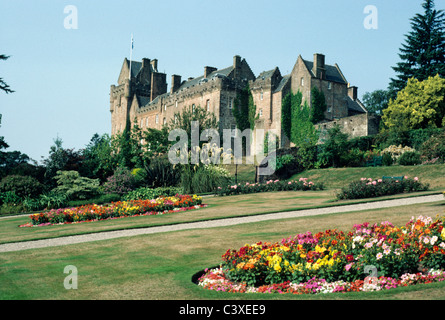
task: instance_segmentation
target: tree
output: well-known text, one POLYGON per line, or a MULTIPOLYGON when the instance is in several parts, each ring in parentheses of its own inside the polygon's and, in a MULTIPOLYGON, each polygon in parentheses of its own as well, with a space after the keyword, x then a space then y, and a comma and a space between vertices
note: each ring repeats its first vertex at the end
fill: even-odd
POLYGON ((362 100, 365 107, 370 114, 381 115, 382 115, 383 110, 387 108, 388 107, 389 99, 389 91, 385 90, 377 90, 370 92, 366 92, 363 96, 362 100))
POLYGON ((414 78, 409 79, 406 87, 398 93, 395 100, 390 99, 388 108, 384 110, 382 120, 387 129, 392 130, 397 130, 401 131, 405 130, 435 127, 439 128, 445 126, 445 79, 438 76, 430 77, 426 80, 420 81, 414 78))
POLYGON ((400 55, 401 61, 393 69, 396 73, 396 78, 391 79, 389 87, 391 97, 395 98, 397 92, 406 86, 408 79, 413 77, 421 81, 437 74, 445 77, 445 15, 443 11, 434 9, 435 5, 433 0, 425 0, 422 6, 425 9, 423 14, 417 13, 411 20, 412 31, 406 35, 406 42, 400 49, 400 55))
POLYGON ((103 183, 107 177, 113 174, 114 170, 117 165, 117 161, 114 155, 111 143, 111 137, 107 134, 100 135, 95 133, 86 147, 81 151, 84 158, 82 166, 79 172, 81 175, 89 178, 99 178, 103 183))
POLYGON ((45 168, 45 178, 49 186, 54 185, 53 178, 59 170, 68 171, 73 170, 78 171, 82 165, 83 157, 80 152, 76 151, 73 149, 66 149, 62 147, 63 142, 61 138, 57 137, 54 141, 54 145, 50 147, 49 157, 43 160, 43 164, 45 168))
MULTIPOLYGON (((198 122, 199 126, 199 137, 201 137, 202 132, 207 129, 214 129, 218 130, 219 126, 219 123, 214 114, 209 112, 205 109, 199 106, 195 107, 187 107, 182 110, 182 112, 175 113, 174 117, 167 126, 169 130, 180 129, 184 130, 188 136, 188 147, 190 151, 191 145, 192 122, 198 122)), ((205 142, 199 141, 200 146, 205 142)))
MULTIPOLYGON (((9 85, 4 82, 2 78, 0 78, 0 89, 8 94, 13 92, 15 91, 11 90, 9 85)), ((0 60, 6 60, 10 57, 5 55, 3 55, 5 54, 0 54, 0 60)))
POLYGON ((311 90, 312 96, 312 104, 310 116, 310 119, 313 124, 315 124, 323 120, 324 120, 325 116, 324 114, 327 108, 326 104, 325 99, 324 93, 321 91, 316 87, 315 87, 311 90))

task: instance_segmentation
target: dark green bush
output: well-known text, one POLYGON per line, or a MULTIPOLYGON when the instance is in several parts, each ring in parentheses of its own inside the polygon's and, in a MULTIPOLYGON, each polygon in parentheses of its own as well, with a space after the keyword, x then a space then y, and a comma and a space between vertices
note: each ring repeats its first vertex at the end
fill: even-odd
POLYGON ((401 165, 409 166, 412 165, 417 165, 421 163, 421 157, 420 153, 413 151, 407 151, 409 152, 404 152, 398 159, 398 163, 401 165))
POLYGON ((18 196, 22 198, 29 197, 35 197, 42 193, 43 189, 43 185, 36 179, 32 177, 28 176, 14 175, 10 175, 3 178, 0 182, 0 192, 12 191, 18 196))
POLYGON ((153 188, 145 187, 141 187, 128 193, 122 198, 125 200, 129 200, 150 199, 154 199, 160 196, 173 196, 177 194, 183 194, 183 190, 182 187, 165 187, 153 188))
POLYGON ((382 165, 385 166, 391 166, 393 164, 393 160, 391 154, 386 152, 382 154, 382 165))
POLYGON ((172 163, 167 158, 163 157, 156 157, 151 160, 149 165, 145 166, 144 170, 137 174, 141 177, 139 179, 144 186, 153 188, 175 186, 179 184, 180 178, 180 173, 178 169, 174 167, 172 163))

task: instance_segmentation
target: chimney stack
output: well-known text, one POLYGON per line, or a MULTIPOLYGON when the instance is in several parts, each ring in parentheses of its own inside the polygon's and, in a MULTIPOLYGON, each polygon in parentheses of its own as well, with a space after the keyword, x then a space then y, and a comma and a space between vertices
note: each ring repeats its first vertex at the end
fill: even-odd
POLYGON ((151 62, 150 63, 150 59, 146 58, 143 58, 142 61, 142 68, 148 68, 151 62))
POLYGON ((154 72, 157 72, 157 65, 158 61, 157 59, 153 59, 151 62, 152 67, 154 72))
POLYGON ((181 76, 179 75, 172 75, 171 82, 171 93, 173 93, 177 91, 181 85, 181 76))
POLYGON ((207 66, 205 66, 204 69, 204 78, 206 78, 213 72, 217 70, 218 69, 213 67, 207 66))
POLYGON ((357 101, 358 93, 358 88, 355 86, 352 86, 348 87, 348 94, 351 99, 355 101, 356 99, 357 101))
POLYGON ((321 79, 325 79, 326 75, 325 64, 325 56, 322 54, 316 53, 314 55, 313 70, 312 70, 316 78, 321 79))

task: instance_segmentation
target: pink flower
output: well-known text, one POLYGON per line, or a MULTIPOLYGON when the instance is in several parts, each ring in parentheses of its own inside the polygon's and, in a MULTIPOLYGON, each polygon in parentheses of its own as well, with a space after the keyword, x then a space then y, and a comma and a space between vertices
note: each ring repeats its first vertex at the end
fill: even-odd
POLYGON ((378 183, 375 181, 373 181, 372 184, 375 185, 378 183))
POLYGON ((382 181, 382 179, 378 179, 378 182, 381 183, 382 181))
POLYGON ((414 181, 418 181, 418 177, 414 177, 414 181))

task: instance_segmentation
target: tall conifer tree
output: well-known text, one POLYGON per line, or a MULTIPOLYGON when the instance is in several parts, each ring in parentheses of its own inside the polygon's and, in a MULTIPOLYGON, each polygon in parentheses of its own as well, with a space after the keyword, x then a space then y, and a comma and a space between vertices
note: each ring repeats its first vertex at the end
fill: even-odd
POLYGON ((441 76, 445 76, 445 15, 443 10, 436 10, 434 0, 425 0, 422 6, 425 9, 423 14, 417 13, 411 20, 411 25, 412 29, 406 36, 406 43, 402 44, 399 55, 401 60, 393 69, 396 73, 396 78, 392 78, 389 85, 389 90, 392 98, 395 98, 397 92, 405 87, 409 78, 413 77, 421 81, 437 74, 441 76))

